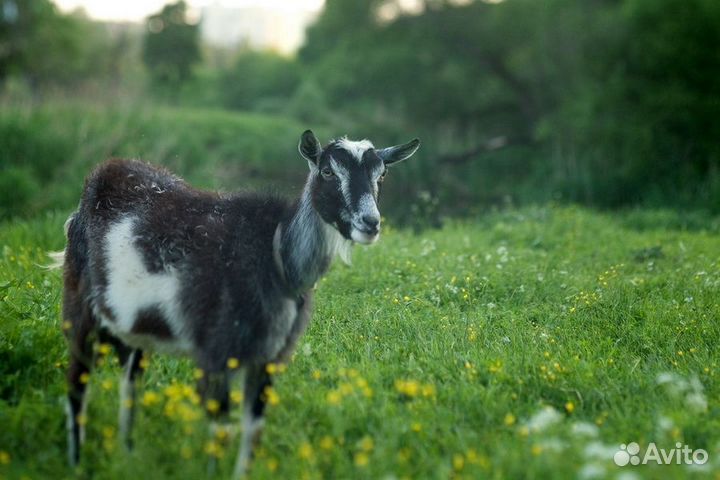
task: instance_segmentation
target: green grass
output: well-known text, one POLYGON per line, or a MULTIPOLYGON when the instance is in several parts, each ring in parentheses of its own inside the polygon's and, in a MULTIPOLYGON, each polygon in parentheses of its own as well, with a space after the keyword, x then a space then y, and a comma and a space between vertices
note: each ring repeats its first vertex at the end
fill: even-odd
MULTIPOLYGON (((666 211, 608 215, 575 208, 544 207, 496 213, 418 235, 390 228, 375 248, 356 248, 351 269, 338 263, 319 285, 314 319, 290 366, 276 378, 277 403, 269 408, 267 423, 252 478, 575 478, 616 478, 629 471, 641 478, 710 478, 720 471, 720 388, 718 381, 720 242, 715 231, 681 229, 681 218, 666 211), (709 451, 710 463, 699 470, 680 465, 616 468, 611 457, 621 444, 633 441, 669 449, 678 442, 709 451), (541 428, 535 415, 552 407, 554 423, 541 428)), ((63 215, 51 215, 34 221, 6 223, 0 229, 0 478, 149 478, 204 478, 208 463, 207 422, 182 388, 193 383, 193 366, 184 360, 154 355, 142 380, 135 450, 128 455, 116 444, 117 366, 108 360, 91 378, 92 397, 82 466, 74 473, 65 464, 63 369, 67 361, 59 316, 60 274, 38 268, 46 250, 61 248, 63 215)), ((230 473, 238 438, 220 446, 219 479, 230 473)))

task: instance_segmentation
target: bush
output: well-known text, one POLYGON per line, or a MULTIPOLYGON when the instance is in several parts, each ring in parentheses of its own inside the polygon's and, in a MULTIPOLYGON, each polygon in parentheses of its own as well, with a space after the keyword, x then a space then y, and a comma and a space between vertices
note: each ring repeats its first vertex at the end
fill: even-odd
POLYGON ((31 170, 27 168, 13 166, 8 168, 3 168, 3 173, 0 177, 0 218, 8 217, 19 214, 24 213, 29 203, 38 193, 40 188, 38 183, 35 179, 31 170))
POLYGON ((267 106, 273 104, 281 110, 300 83, 300 70, 296 61, 270 52, 262 52, 248 51, 242 53, 237 59, 233 67, 226 71, 222 76, 220 83, 224 98, 224 104, 227 108, 250 110, 255 110, 262 105, 267 106))
POLYGON ((138 158, 152 163, 165 165, 194 184, 210 188, 225 189, 278 187, 286 191, 296 192, 302 185, 307 166, 297 155, 297 140, 305 127, 291 120, 262 114, 239 114, 221 111, 159 107, 148 108, 133 106, 118 108, 73 103, 47 105, 30 111, 6 106, 0 112, 0 168, 3 172, 0 199, 0 216, 33 214, 49 208, 70 209, 77 203, 85 177, 95 165, 111 157, 138 158))

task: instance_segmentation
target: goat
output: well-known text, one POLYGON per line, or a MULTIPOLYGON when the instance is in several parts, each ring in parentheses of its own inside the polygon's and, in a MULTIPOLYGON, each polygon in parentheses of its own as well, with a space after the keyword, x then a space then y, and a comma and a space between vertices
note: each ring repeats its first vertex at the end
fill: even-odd
POLYGON ((211 401, 219 407, 208 413, 214 418, 226 417, 229 411, 229 361, 238 362, 245 374, 243 428, 233 476, 239 477, 246 471, 261 431, 266 399, 264 393, 272 380, 266 369, 267 364, 287 362, 298 339, 309 323, 314 286, 337 254, 346 259, 352 243, 371 244, 379 238, 381 217, 376 203, 388 166, 412 156, 419 146, 419 140, 378 150, 368 141, 334 140, 323 148, 310 129, 302 134, 298 148, 311 169, 300 198, 292 204, 274 196, 245 193, 226 196, 195 189, 168 171, 136 160, 110 160, 100 165, 87 177, 78 209, 67 219, 65 230, 63 314, 69 348, 67 421, 69 462, 73 465, 79 462, 84 422, 78 422, 86 407, 86 386, 93 363, 93 338, 114 345, 124 369, 121 387, 119 430, 123 442, 130 448, 135 389, 144 350, 189 355, 204 373, 197 386, 204 403, 211 401))

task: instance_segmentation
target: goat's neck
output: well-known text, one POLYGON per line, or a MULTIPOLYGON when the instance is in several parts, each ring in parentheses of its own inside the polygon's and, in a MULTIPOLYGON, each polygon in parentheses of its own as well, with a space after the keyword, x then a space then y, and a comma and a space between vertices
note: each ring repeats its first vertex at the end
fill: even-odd
POLYGON ((344 239, 335 228, 325 222, 314 208, 311 199, 311 187, 317 173, 311 172, 300 198, 288 219, 278 225, 273 243, 275 261, 287 288, 292 294, 301 294, 310 289, 328 269, 334 256, 349 246, 349 242, 344 239))

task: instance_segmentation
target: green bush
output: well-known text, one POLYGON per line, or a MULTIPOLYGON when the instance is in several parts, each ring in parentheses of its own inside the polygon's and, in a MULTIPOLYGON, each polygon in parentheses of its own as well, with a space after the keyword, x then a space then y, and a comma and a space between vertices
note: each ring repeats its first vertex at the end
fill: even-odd
POLYGON ((300 68, 296 61, 270 52, 245 51, 239 56, 232 67, 224 72, 220 81, 220 86, 224 99, 224 106, 235 109, 250 110, 255 110, 262 106, 264 111, 278 112, 285 108, 285 104, 300 83, 300 68))
POLYGON ((64 103, 28 109, 11 107, 3 108, 0 114, 0 163, 3 189, 0 199, 0 215, 33 214, 48 208, 72 208, 78 201, 84 178, 95 165, 111 157, 136 158, 167 166, 193 183, 203 187, 226 190, 273 187, 295 193, 302 184, 308 165, 298 157, 296 146, 299 136, 307 127, 292 120, 261 114, 240 114, 223 111, 136 106, 112 107, 75 103, 64 103))
POLYGON ((21 167, 11 166, 2 170, 2 175, 0 175, 0 218, 8 217, 20 213, 24 213, 32 199, 38 194, 40 188, 31 170, 21 167))

